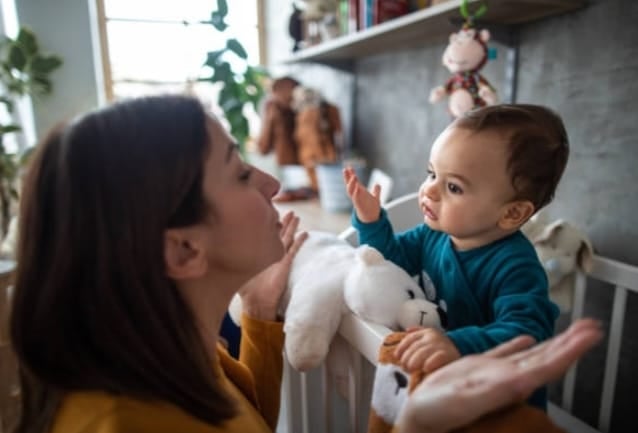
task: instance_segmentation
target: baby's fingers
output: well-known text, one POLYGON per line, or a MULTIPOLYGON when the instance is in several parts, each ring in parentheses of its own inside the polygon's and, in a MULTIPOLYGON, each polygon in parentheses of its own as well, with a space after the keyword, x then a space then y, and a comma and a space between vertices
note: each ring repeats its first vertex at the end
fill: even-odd
POLYGON ((438 350, 428 357, 423 364, 423 369, 425 373, 430 373, 445 365, 450 363, 457 359, 458 359, 454 354, 444 350, 438 350))

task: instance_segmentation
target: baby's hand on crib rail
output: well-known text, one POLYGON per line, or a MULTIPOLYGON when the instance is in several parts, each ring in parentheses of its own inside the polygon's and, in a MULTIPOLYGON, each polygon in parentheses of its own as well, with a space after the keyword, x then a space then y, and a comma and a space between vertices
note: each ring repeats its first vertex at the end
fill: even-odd
POLYGON ((442 332, 434 328, 410 328, 408 333, 401 341, 397 347, 395 355, 400 361, 401 366, 410 373, 420 371, 424 373, 430 373, 439 368, 461 357, 460 353, 452 341, 442 332))
POLYGON ((572 364, 602 339, 602 332, 597 321, 589 319, 582 319, 575 322, 564 332, 551 339, 532 347, 534 340, 528 336, 518 337, 482 354, 466 356, 439 369, 426 377, 415 389, 408 399, 399 421, 399 433, 442 433, 468 425, 489 413, 513 404, 523 402, 535 389, 561 377, 572 364))

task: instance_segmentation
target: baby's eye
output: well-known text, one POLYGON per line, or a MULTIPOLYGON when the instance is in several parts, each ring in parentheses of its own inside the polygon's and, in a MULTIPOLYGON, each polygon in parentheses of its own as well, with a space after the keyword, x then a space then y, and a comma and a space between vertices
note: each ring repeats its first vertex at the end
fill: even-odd
POLYGON ((463 192, 463 190, 457 185, 453 183, 449 183, 448 186, 448 190, 453 194, 462 194, 463 192))
POLYGON ((433 170, 428 169, 426 173, 427 173, 427 175, 426 179, 430 179, 432 180, 436 178, 436 176, 433 170))

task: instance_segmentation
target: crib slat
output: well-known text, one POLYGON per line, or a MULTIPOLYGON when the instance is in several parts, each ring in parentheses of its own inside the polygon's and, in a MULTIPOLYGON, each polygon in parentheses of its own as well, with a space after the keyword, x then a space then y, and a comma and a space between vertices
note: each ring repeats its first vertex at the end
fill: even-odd
POLYGON ((283 406, 282 408, 285 412, 285 423, 282 433, 303 432, 302 421, 301 415, 303 402, 308 396, 301 394, 301 380, 300 373, 295 370, 284 357, 283 387, 282 391, 283 401, 283 406))
POLYGON ((312 391, 308 385, 308 378, 307 373, 300 373, 300 386, 301 394, 303 397, 301 403, 301 426, 303 432, 310 432, 309 416, 310 416, 309 406, 311 406, 310 402, 310 398, 315 398, 316 394, 311 392, 312 391))
POLYGON ((333 414, 330 398, 333 394, 333 388, 332 383, 327 365, 324 363, 321 367, 321 373, 322 399, 321 399, 323 414, 326 426, 326 433, 332 433, 333 429, 333 419, 332 412, 333 414))
MULTIPOLYGON (((576 320, 583 317, 584 311, 586 291, 587 278, 585 274, 579 272, 576 276, 575 282, 573 304, 571 318, 572 323, 576 320)), ((573 403, 575 388, 578 362, 568 369, 563 383, 562 408, 571 414, 573 407, 573 403)))
POLYGON ((615 286, 614 298, 609 335, 609 341, 605 365, 603 388, 599 418, 599 429, 604 433, 608 433, 610 430, 611 419, 619 358, 622 340, 623 325, 626 308, 626 303, 628 290, 625 287, 615 286))
POLYGON ((359 403, 362 399, 361 392, 361 356, 357 350, 350 345, 349 356, 349 389, 348 393, 350 422, 350 431, 354 433, 359 433, 360 428, 359 421, 360 414, 359 409, 363 406, 359 403))

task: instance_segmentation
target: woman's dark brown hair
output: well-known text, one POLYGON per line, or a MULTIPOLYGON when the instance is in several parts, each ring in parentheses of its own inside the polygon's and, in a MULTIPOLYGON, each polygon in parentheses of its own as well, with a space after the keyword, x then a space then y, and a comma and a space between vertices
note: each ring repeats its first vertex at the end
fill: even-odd
POLYGON ((529 200, 538 211, 552 200, 567 163, 569 152, 568 136, 562 120, 558 114, 546 107, 529 104, 500 104, 472 110, 454 121, 453 126, 464 128, 477 132, 484 131, 502 131, 509 145, 508 170, 512 184, 517 193, 517 199, 529 200))
POLYGON ((205 111, 196 99, 179 96, 158 96, 122 102, 87 115, 55 130, 41 143, 31 164, 21 203, 18 265, 11 317, 11 339, 21 365, 23 412, 17 432, 42 432, 47 430, 65 393, 78 390, 96 390, 143 399, 163 400, 174 404, 201 420, 216 424, 235 415, 235 406, 216 381, 192 313, 165 272, 163 249, 165 228, 193 225, 201 220, 209 209, 203 197, 203 164, 209 150, 205 111))

